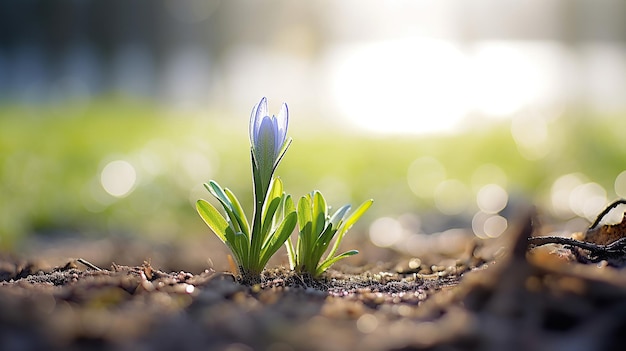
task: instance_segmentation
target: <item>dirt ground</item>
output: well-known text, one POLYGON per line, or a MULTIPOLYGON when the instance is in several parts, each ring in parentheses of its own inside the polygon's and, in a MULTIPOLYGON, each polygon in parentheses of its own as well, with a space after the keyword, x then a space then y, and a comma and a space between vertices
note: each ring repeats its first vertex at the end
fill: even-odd
POLYGON ((506 240, 475 243, 453 260, 447 259, 438 264, 428 257, 407 259, 358 267, 337 265, 318 281, 290 273, 288 269, 278 266, 265 271, 261 285, 241 285, 232 274, 208 269, 201 273, 163 272, 146 262, 134 267, 115 265, 102 269, 74 259, 63 266, 48 268, 38 266, 37 261, 6 256, 0 258, 0 350, 224 350, 235 351, 258 350, 276 351, 309 350, 621 350, 626 343, 626 272, 605 261, 579 263, 574 249, 552 244, 530 249, 528 238, 539 231, 527 217, 505 234, 506 240))

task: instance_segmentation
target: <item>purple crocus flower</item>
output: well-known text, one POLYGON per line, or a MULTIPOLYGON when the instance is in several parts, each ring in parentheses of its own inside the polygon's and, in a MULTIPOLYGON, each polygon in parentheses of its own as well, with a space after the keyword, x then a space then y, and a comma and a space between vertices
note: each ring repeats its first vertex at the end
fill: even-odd
POLYGON ((274 171, 284 152, 287 141, 288 113, 288 109, 287 104, 283 103, 277 116, 268 114, 267 100, 264 96, 259 103, 255 105, 251 113, 249 130, 254 164, 264 182, 269 182, 274 171))

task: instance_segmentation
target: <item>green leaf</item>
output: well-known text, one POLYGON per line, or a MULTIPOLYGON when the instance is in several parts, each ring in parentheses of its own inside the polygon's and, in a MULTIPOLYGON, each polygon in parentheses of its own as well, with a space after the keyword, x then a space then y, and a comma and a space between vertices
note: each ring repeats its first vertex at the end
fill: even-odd
POLYGON ((296 266, 300 266, 303 265, 305 259, 310 256, 309 253, 311 250, 310 246, 313 245, 308 243, 308 238, 312 236, 311 228, 312 222, 307 222, 304 227, 300 227, 296 246, 297 262, 296 266))
POLYGON ((275 229, 282 221, 286 215, 292 212, 295 212, 293 201, 290 194, 283 193, 280 199, 280 204, 273 218, 272 225, 275 229))
POLYGON ((298 257, 299 264, 307 257, 313 243, 312 236, 312 216, 311 195, 307 194, 299 198, 298 205, 297 215, 299 230, 297 246, 296 248, 298 257))
POLYGON ((315 274, 316 278, 318 276, 328 269, 333 264, 342 259, 358 254, 358 250, 351 250, 340 254, 330 259, 325 260, 322 264, 320 264, 316 270, 315 274))
POLYGON ((239 256, 238 258, 236 257, 237 260, 240 265, 245 268, 249 267, 250 263, 249 262, 249 253, 250 243, 247 236, 241 232, 237 232, 239 233, 234 233, 233 238, 233 245, 236 249, 231 248, 231 250, 235 256, 239 256))
POLYGON ((312 215, 312 222, 313 220, 312 231, 315 238, 312 238, 312 240, 316 240, 323 232, 327 214, 327 207, 326 202, 322 194, 318 191, 314 191, 312 198, 313 202, 312 215))
POLYGON ((312 210, 310 200, 310 195, 308 194, 301 197, 298 202, 297 216, 297 220, 298 224, 302 231, 308 224, 309 231, 311 230, 312 214, 312 210))
POLYGON ((331 227, 333 226, 329 223, 326 228, 323 232, 316 240, 314 244, 313 251, 311 255, 316 267, 320 261, 322 256, 329 246, 332 239, 335 235, 338 229, 331 227))
POLYGON ((337 238, 335 242, 331 251, 327 257, 332 257, 336 253, 343 238, 345 234, 371 206, 374 200, 370 199, 361 204, 347 219, 340 224, 338 229, 337 238))
POLYGON ((212 180, 208 182, 210 183, 205 183, 204 185, 211 194, 218 199, 223 206, 230 210, 232 210, 232 204, 228 198, 222 187, 216 182, 212 180))
POLYGON ((275 223, 274 218, 277 210, 282 200, 283 194, 283 186, 282 181, 278 178, 276 178, 271 181, 270 187, 266 196, 262 207, 260 232, 261 236, 260 242, 262 246, 268 240, 268 236, 272 226, 275 223))
POLYGON ((330 220, 334 228, 338 228, 338 227, 342 222, 346 214, 351 208, 352 207, 348 204, 347 204, 338 209, 331 217, 330 220))
MULTIPOLYGON (((280 211, 282 208, 282 216, 274 216, 276 221, 280 217, 281 221, 290 214, 296 212, 294 204, 291 195, 287 194, 281 202, 280 211)), ((285 244, 287 251, 290 267, 291 270, 294 270, 296 266, 296 260, 297 258, 295 249, 291 239, 288 237, 285 242, 285 244)), ((276 226, 280 223, 277 221, 273 224, 276 226)))
POLYGON ((353 224, 357 222, 364 213, 370 208, 373 203, 373 199, 370 199, 361 204, 344 222, 342 225, 342 229, 344 233, 345 232, 351 228, 353 224))
POLYGON ((297 262, 296 260, 297 260, 296 252, 295 252, 293 244, 289 237, 285 240, 285 244, 287 251, 290 267, 291 270, 294 270, 296 266, 297 262))
POLYGON ((281 197, 273 198, 268 206, 263 219, 262 224, 261 234, 263 239, 263 246, 269 238, 269 233, 272 229, 271 227, 274 221, 273 220, 281 201, 281 197))
POLYGON ((291 196, 292 195, 287 195, 285 199, 283 211, 283 216, 285 216, 290 213, 296 211, 293 200, 291 196))
POLYGON ((244 224, 246 220, 240 217, 235 211, 235 207, 227 195, 228 189, 224 189, 215 181, 212 180, 208 183, 203 184, 215 198, 219 201, 226 213, 226 218, 232 227, 234 232, 245 231, 244 227, 248 225, 244 224))
POLYGON ((281 198, 283 194, 283 184, 280 178, 274 178, 270 184, 270 187, 267 194, 265 200, 264 198, 264 203, 262 215, 264 217, 266 217, 266 213, 268 209, 268 207, 275 198, 281 198))
POLYGON ((197 211, 201 217, 204 221, 215 234, 220 238, 222 242, 226 242, 226 230, 229 226, 228 222, 224 218, 211 204, 206 201, 201 199, 197 201, 196 206, 197 211))
POLYGON ((226 188, 225 193, 232 205, 232 211, 241 229, 248 239, 249 241, 250 234, 250 230, 247 218, 244 212, 240 203, 232 191, 226 188))
POLYGON ((247 249, 248 245, 247 240, 242 243, 242 239, 246 239, 244 235, 235 234, 232 228, 223 216, 211 204, 202 199, 197 201, 196 208, 200 216, 213 232, 229 247, 235 259, 240 265, 245 266, 246 264, 245 259, 247 256, 247 249))
POLYGON ((282 222, 278 227, 275 232, 272 233, 271 238, 262 249, 260 262, 260 266, 263 267, 266 265, 269 258, 275 254, 278 249, 282 246, 292 233, 296 225, 297 221, 297 216, 294 211, 286 216, 282 222))

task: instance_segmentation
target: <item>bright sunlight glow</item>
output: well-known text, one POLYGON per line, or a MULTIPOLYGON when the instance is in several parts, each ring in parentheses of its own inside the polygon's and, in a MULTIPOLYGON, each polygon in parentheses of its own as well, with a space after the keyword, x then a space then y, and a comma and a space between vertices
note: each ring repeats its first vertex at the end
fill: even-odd
POLYGON ((340 108, 345 115, 356 124, 370 130, 378 132, 400 132, 409 130, 421 133, 437 132, 457 123, 462 117, 467 108, 465 100, 464 87, 459 84, 465 80, 458 78, 464 74, 462 53, 450 43, 438 40, 422 40, 412 41, 391 41, 364 45, 348 51, 334 74, 333 90, 340 108))
POLYGON ((365 129, 381 133, 415 133, 420 134, 453 131, 469 114, 476 112, 495 117, 507 117, 526 106, 551 100, 559 92, 560 71, 553 69, 555 57, 559 57, 559 50, 549 43, 534 43, 481 42, 462 50, 459 46, 449 41, 430 39, 406 39, 363 44, 342 49, 338 51, 332 77, 332 92, 341 111, 350 121, 365 129), (549 68, 541 68, 543 64, 549 68))

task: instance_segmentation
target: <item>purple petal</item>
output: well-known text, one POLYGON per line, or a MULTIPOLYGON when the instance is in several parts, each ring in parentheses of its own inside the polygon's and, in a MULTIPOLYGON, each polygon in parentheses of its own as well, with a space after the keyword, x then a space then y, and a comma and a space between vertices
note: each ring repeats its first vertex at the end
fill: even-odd
POLYGON ((252 111, 250 119, 250 137, 253 145, 258 139, 258 135, 261 123, 264 117, 269 115, 268 110, 266 97, 262 97, 262 98, 258 104, 256 104, 252 111))
POLYGON ((253 107, 250 118, 249 130, 250 140, 253 145, 254 145, 256 138, 256 132, 257 128, 256 127, 257 123, 256 119, 257 111, 259 105, 258 103, 253 107))
POLYGON ((276 116, 277 128, 278 133, 277 134, 280 146, 285 142, 286 137, 288 125, 288 117, 289 117, 287 104, 283 103, 280 110, 278 115, 276 116))
POLYGON ((269 115, 267 101, 266 97, 263 97, 259 103, 258 106, 256 113, 256 117, 255 117, 258 122, 257 127, 260 125, 262 118, 269 115))
POLYGON ((259 164, 267 166, 274 163, 276 155, 276 138, 275 140, 276 133, 274 124, 272 118, 265 116, 262 120, 258 130, 258 138, 254 146, 259 164))

